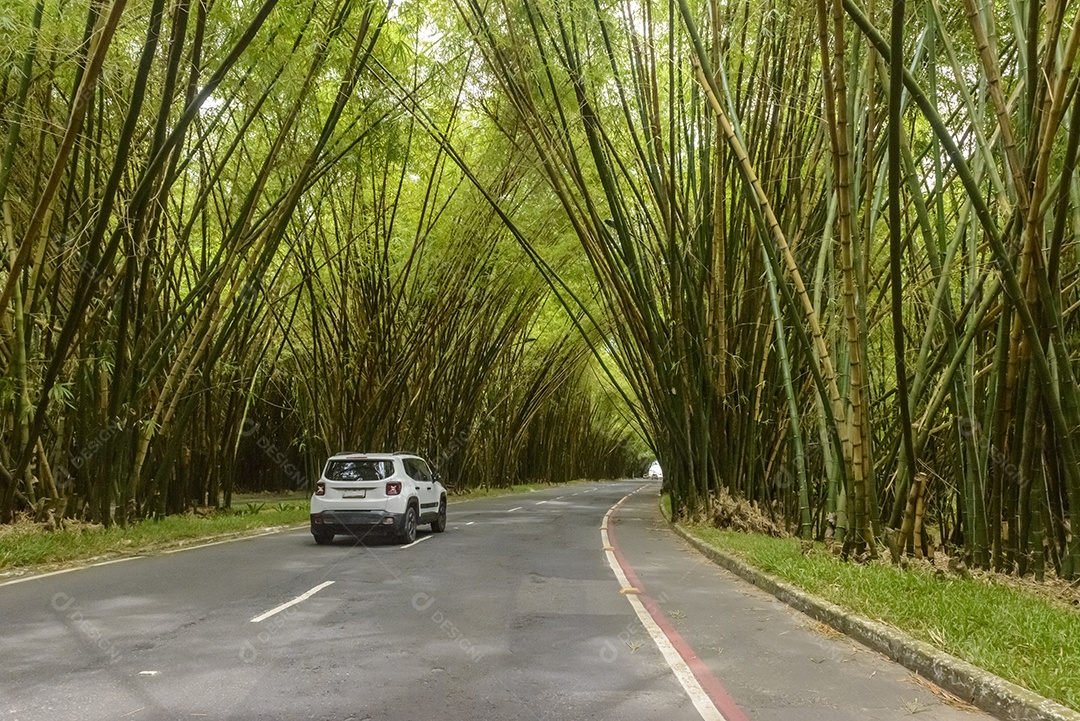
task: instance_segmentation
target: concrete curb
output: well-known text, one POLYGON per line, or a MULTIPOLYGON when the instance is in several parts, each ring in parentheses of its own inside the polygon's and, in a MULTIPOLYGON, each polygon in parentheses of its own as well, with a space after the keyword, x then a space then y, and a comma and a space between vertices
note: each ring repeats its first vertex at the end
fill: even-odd
POLYGON ((881 653, 975 706, 1006 721, 1080 721, 1080 713, 999 677, 889 626, 849 612, 832 603, 793 586, 705 543, 665 516, 672 530, 713 562, 776 597, 802 613, 843 633, 871 649, 881 653))

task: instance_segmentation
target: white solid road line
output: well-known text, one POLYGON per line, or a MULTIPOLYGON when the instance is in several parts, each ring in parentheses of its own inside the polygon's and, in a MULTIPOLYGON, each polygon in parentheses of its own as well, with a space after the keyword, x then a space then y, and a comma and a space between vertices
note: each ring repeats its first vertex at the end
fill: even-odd
POLYGON ((420 538, 409 544, 400 547, 400 549, 406 549, 416 545, 431 538, 431 536, 424 536, 420 538))
POLYGON ((91 568, 129 561, 150 558, 162 555, 168 555, 267 536, 307 527, 308 523, 280 527, 254 534, 233 536, 228 538, 158 551, 147 549, 146 555, 136 555, 79 565, 64 569, 19 577, 11 580, 0 582, 0 587, 46 578, 53 576, 91 568))
MULTIPOLYGON (((624 594, 640 621, 653 640, 676 677, 684 688, 703 721, 728 721, 715 705, 669 639, 652 617, 635 593, 624 594)), ((616 557, 608 535, 609 517, 634 491, 624 497, 608 510, 604 517, 600 528, 602 544, 608 562, 623 590, 633 588, 616 557)))
POLYGON ((520 506, 518 507, 516 507, 511 509, 510 508, 508 512, 513 512, 519 510, 521 510, 522 507, 520 506))
POLYGON ((301 524, 286 526, 254 534, 229 538, 203 543, 164 550, 160 552, 160 555, 168 555, 220 545, 282 533, 286 531, 304 529, 308 528, 309 523, 306 521, 301 524))
POLYGON ((327 581, 318 585, 297 597, 270 610, 256 617, 251 619, 251 623, 258 623, 280 612, 309 598, 324 588, 335 583, 334 581, 327 581))
POLYGON ((108 560, 80 566, 49 572, 21 577, 6 581, 0 583, 0 587, 12 585, 29 581, 45 578, 89 568, 97 567, 135 560, 143 556, 133 556, 108 560))

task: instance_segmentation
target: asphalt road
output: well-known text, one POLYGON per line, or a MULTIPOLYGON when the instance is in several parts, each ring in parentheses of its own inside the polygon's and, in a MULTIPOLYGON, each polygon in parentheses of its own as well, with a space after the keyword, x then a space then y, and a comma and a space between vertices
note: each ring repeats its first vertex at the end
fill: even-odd
POLYGON ((845 639, 817 630, 811 621, 704 560, 665 528, 656 509, 657 485, 636 480, 575 486, 451 505, 448 532, 422 535, 412 547, 339 538, 332 546, 317 547, 305 529, 106 565, 0 586, 0 718, 12 721, 122 719, 356 719, 552 719, 777 720, 918 719, 947 721, 990 718, 946 705, 903 669, 845 639), (639 487, 617 510, 606 516, 615 503, 639 487))

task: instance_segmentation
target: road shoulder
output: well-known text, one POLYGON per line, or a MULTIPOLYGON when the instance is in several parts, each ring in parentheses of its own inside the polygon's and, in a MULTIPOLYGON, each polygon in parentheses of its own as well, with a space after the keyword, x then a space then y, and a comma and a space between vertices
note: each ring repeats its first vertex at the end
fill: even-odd
POLYGON ((826 600, 809 593, 752 566, 738 558, 697 538, 687 529, 665 517, 665 521, 674 532, 712 562, 768 593, 814 620, 828 626, 909 669, 965 701, 999 718, 1018 721, 1080 721, 1080 713, 999 677, 890 626, 850 612, 826 600))
MULTIPOLYGON (((642 596, 650 598, 749 718, 759 721, 861 721, 867 718, 899 721, 917 713, 920 718, 937 721, 955 721, 991 718, 967 704, 960 703, 900 666, 821 625, 704 558, 698 551, 670 532, 658 508, 654 486, 630 495, 610 520, 613 542, 636 572, 642 596)), ((630 653, 646 639, 633 636, 622 640, 630 653)))

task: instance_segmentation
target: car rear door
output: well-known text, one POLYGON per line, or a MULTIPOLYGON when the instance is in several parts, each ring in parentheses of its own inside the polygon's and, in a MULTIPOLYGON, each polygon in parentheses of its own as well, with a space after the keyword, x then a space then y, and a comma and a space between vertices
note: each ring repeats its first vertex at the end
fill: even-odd
POLYGON ((416 479, 419 491, 420 513, 423 515, 437 510, 439 500, 435 493, 433 476, 425 461, 419 458, 411 458, 414 470, 409 474, 416 479))

